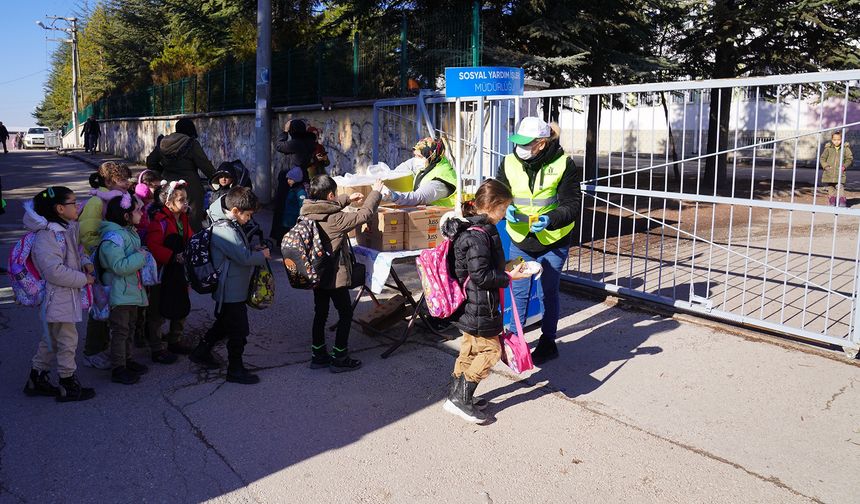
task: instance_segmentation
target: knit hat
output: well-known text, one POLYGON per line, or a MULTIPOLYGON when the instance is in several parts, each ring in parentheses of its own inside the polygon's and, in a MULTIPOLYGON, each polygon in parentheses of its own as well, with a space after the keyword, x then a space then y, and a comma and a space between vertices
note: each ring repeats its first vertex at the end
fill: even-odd
POLYGON ((291 179, 300 184, 303 180, 303 173, 300 167, 295 166, 287 172, 286 177, 287 179, 291 179))

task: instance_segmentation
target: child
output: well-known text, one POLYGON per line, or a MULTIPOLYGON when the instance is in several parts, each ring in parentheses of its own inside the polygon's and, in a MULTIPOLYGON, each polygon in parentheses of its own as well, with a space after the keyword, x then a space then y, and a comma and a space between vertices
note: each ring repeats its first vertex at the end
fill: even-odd
MULTIPOLYGON (((80 215, 80 231, 79 240, 83 247, 86 254, 91 256, 101 239, 99 228, 104 217, 106 202, 112 198, 127 193, 130 186, 131 171, 125 164, 106 162, 101 164, 98 170, 98 177, 91 177, 89 182, 105 184, 90 193, 94 195, 89 199, 80 215)), ((83 361, 85 365, 98 369, 112 369, 108 350, 109 340, 108 324, 104 321, 95 320, 90 315, 88 319, 83 361)))
POLYGON ((28 230, 37 232, 31 254, 34 263, 41 276, 46 282, 46 298, 42 307, 42 316, 46 326, 46 333, 39 344, 37 352, 33 359, 29 378, 23 392, 30 396, 51 396, 60 402, 81 401, 93 398, 95 393, 94 389, 82 387, 76 376, 75 354, 78 341, 78 336, 75 324, 82 320, 81 289, 95 280, 90 274, 92 266, 78 245, 78 213, 76 197, 70 188, 54 185, 34 196, 33 203, 25 206, 24 225, 28 230), (49 374, 52 362, 56 358, 60 387, 51 385, 49 374), (65 246, 61 245, 60 236, 64 239, 65 246), (82 265, 88 270, 87 274, 82 269, 82 265))
POLYGON ((244 187, 234 187, 223 197, 212 203, 209 210, 214 222, 210 244, 213 264, 222 266, 219 282, 213 297, 216 302, 215 313, 216 321, 190 355, 190 360, 208 369, 216 369, 220 367, 211 350, 219 340, 227 339, 228 361, 226 381, 243 384, 256 384, 261 379, 244 368, 243 354, 249 331, 246 300, 254 266, 263 266, 270 257, 269 249, 252 250, 242 226, 248 223, 258 208, 258 199, 251 189, 244 187))
POLYGON ((352 322, 353 311, 349 291, 351 280, 353 257, 352 250, 347 234, 353 229, 367 222, 376 212, 381 199, 382 182, 378 181, 374 184, 361 209, 357 212, 342 212, 352 201, 359 201, 364 197, 359 193, 337 197, 337 184, 329 175, 318 175, 310 182, 310 198, 305 200, 301 210, 301 215, 318 223, 324 248, 333 254, 333 270, 325 274, 319 286, 314 289, 314 318, 312 330, 312 358, 310 367, 316 369, 329 367, 333 373, 356 370, 362 365, 359 360, 350 358, 348 352, 348 340, 352 322), (330 355, 326 350, 325 327, 329 309, 329 301, 332 301, 339 315, 333 351, 330 355))
POLYGON ((100 280, 110 288, 110 355, 112 370, 111 381, 129 385, 138 382, 141 375, 148 371, 147 367, 131 359, 131 340, 133 336, 139 306, 147 306, 147 295, 142 283, 140 270, 144 267, 145 259, 141 246, 140 239, 134 227, 140 221, 142 203, 127 193, 110 200, 107 205, 105 219, 100 226, 102 237, 98 250, 98 260, 103 269, 100 280))
POLYGON ((135 227, 141 239, 142 243, 146 243, 146 234, 149 228, 150 220, 150 209, 155 201, 155 193, 161 186, 161 178, 158 173, 151 170, 143 170, 138 177, 138 181, 134 188, 134 193, 143 203, 141 222, 135 227))
POLYGON ((210 195, 209 205, 219 198, 225 196, 234 185, 236 178, 232 163, 228 162, 222 162, 219 166, 217 171, 210 179, 210 185, 216 190, 210 195))
POLYGON ((298 167, 294 167, 286 174, 289 190, 286 197, 282 223, 286 233, 294 227, 299 216, 303 203, 306 198, 307 194, 304 188, 302 170, 298 167))
POLYGON ((844 186, 847 180, 846 171, 853 165, 853 154, 847 142, 842 146, 842 132, 836 131, 831 134, 831 141, 826 144, 820 158, 820 164, 824 171, 822 178, 822 184, 827 186, 830 206, 848 207, 847 201, 844 195, 844 186))
POLYGON ((453 240, 453 262, 452 271, 465 290, 466 299, 456 317, 455 324, 464 333, 460 353, 455 363, 448 398, 444 405, 445 410, 473 423, 484 423, 487 417, 473 402, 475 390, 481 380, 485 379, 501 355, 499 336, 503 329, 503 317, 500 311, 500 289, 507 287, 512 279, 528 278, 528 274, 524 273, 522 264, 509 274, 505 270, 505 256, 496 225, 505 215, 506 210, 513 200, 510 190, 503 184, 493 179, 488 179, 477 190, 474 201, 463 204, 464 219, 450 219, 443 224, 443 232, 453 240), (483 231, 468 229, 475 226, 481 227, 483 231))
MULTIPOLYGON (((184 181, 172 181, 163 185, 158 192, 158 204, 152 207, 153 213, 146 243, 160 270, 166 274, 165 268, 184 264, 183 252, 192 235, 188 214, 188 201, 184 181)), ((163 346, 161 330, 164 320, 160 304, 164 298, 163 285, 150 286, 147 327, 147 334, 153 362, 167 364, 171 364, 177 360, 176 354, 189 354, 192 350, 180 342, 183 332, 185 318, 170 320, 166 350, 163 346)), ((180 265, 179 270, 180 283, 174 287, 179 295, 183 295, 187 298, 187 287, 183 271, 180 265)), ((162 282, 171 283, 162 277, 162 282)))

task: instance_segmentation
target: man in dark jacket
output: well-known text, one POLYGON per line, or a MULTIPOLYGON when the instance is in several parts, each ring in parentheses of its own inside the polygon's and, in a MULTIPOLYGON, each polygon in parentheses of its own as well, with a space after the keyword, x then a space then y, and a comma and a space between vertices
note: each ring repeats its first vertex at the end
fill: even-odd
POLYGON ((206 155, 197 139, 197 131, 191 119, 184 118, 177 121, 176 126, 176 132, 160 139, 156 147, 149 155, 146 160, 147 168, 161 174, 164 179, 168 181, 182 180, 186 182, 191 225, 194 231, 200 230, 206 215, 206 208, 204 208, 204 188, 199 175, 201 171, 207 180, 215 174, 215 168, 206 155))
POLYGON ((6 142, 9 137, 9 134, 7 128, 2 124, 4 123, 0 122, 0 143, 2 143, 3 147, 4 153, 8 153, 6 142))
POLYGON ((303 180, 307 182, 311 180, 308 173, 308 168, 312 162, 316 145, 316 137, 307 131, 306 122, 302 119, 292 119, 285 124, 284 131, 280 132, 276 142, 276 150, 285 155, 285 161, 284 168, 278 173, 276 193, 274 203, 272 227, 270 235, 275 242, 279 245, 285 232, 282 222, 286 199, 290 189, 286 175, 293 167, 299 167, 303 174, 303 180))
MULTIPOLYGON (((541 364, 558 356, 558 351, 555 343, 560 309, 559 291, 561 270, 567 262, 572 232, 581 210, 580 172, 571 158, 566 156, 559 142, 559 133, 538 117, 527 117, 521 122, 517 131, 510 139, 516 146, 515 152, 506 156, 498 170, 497 179, 511 188, 514 200, 506 215, 506 228, 512 240, 508 257, 514 259, 520 256, 527 261, 538 261, 544 269, 540 279, 543 292, 544 312, 541 325, 541 337, 532 355, 535 364, 541 364)), ((522 323, 525 324, 527 305, 531 289, 531 280, 515 281, 513 288, 522 323)))
POLYGON ((100 127, 98 121, 92 117, 88 118, 83 127, 82 135, 84 138, 85 152, 95 153, 100 135, 100 127))

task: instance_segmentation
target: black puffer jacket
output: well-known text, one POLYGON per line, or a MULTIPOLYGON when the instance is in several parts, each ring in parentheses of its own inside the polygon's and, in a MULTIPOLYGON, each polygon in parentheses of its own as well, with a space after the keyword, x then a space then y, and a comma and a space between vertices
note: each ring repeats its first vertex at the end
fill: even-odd
POLYGON ((468 222, 452 220, 448 222, 446 231, 456 224, 456 233, 453 244, 453 265, 449 264, 462 285, 469 276, 469 281, 465 288, 466 301, 453 318, 458 328, 465 332, 476 336, 493 337, 502 333, 503 319, 500 310, 499 289, 509 286, 509 278, 505 271, 505 257, 501 244, 501 239, 495 226, 489 222, 484 215, 466 218, 468 222), (468 230, 473 226, 481 226, 487 233, 476 230, 468 230))

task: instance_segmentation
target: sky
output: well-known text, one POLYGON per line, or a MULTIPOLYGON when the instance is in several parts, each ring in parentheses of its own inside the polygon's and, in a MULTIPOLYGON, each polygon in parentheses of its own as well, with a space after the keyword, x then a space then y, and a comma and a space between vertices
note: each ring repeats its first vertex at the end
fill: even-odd
POLYGON ((46 42, 46 37, 60 38, 66 33, 45 31, 36 25, 36 21, 44 20, 44 15, 71 16, 79 2, 75 0, 0 0, 0 120, 8 129, 35 126, 35 121, 31 115, 34 108, 40 103, 44 93, 43 86, 48 74, 50 54, 60 42, 46 42))

